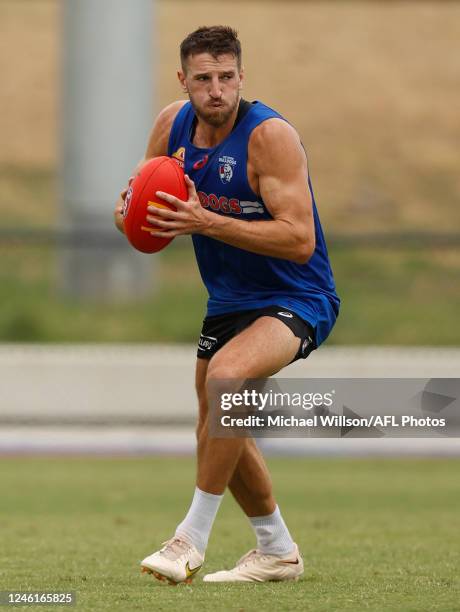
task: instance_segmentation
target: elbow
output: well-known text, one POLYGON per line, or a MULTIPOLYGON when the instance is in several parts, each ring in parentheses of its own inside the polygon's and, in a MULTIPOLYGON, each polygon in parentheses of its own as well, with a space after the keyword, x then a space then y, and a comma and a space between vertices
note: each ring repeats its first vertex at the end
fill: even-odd
POLYGON ((305 250, 301 252, 299 252, 299 253, 296 257, 291 260, 295 262, 295 263, 303 265, 308 263, 308 262, 313 254, 313 251, 309 250, 305 250))
POLYGON ((297 245, 294 256, 292 259, 295 263, 300 264, 307 264, 313 254, 315 250, 315 242, 310 240, 307 241, 304 239, 297 245))

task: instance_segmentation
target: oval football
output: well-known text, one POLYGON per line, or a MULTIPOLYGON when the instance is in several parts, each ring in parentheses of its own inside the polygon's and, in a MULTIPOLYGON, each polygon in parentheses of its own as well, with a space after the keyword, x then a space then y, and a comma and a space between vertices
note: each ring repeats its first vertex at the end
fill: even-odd
POLYGON ((156 227, 149 224, 146 219, 148 205, 169 208, 176 211, 174 206, 156 196, 156 191, 162 191, 183 200, 187 200, 187 190, 183 171, 173 159, 162 155, 146 162, 131 184, 126 197, 123 212, 125 233, 132 246, 143 253, 152 253, 160 251, 171 242, 173 238, 160 238, 152 236, 150 232, 156 227))

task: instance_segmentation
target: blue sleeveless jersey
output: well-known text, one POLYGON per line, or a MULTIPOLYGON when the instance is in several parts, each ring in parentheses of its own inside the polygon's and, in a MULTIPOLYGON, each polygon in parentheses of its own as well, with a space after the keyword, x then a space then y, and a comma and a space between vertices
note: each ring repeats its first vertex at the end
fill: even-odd
MULTIPOLYGON (((338 313, 340 301, 337 294, 309 177, 309 186, 312 198, 316 241, 315 252, 305 265, 279 258, 256 254, 199 234, 192 236, 197 261, 202 278, 209 294, 207 315, 211 316, 275 305, 294 311, 314 328, 318 347, 326 338, 334 325, 338 313)), ((259 102, 254 102, 250 109, 224 141, 212 148, 198 148, 191 143, 190 137, 195 113, 189 101, 181 109, 175 119, 169 138, 168 155, 176 158, 195 184, 202 206, 216 214, 246 221, 273 219, 261 198, 254 193, 249 184, 247 174, 247 160, 248 142, 252 130, 262 122, 270 118, 283 118, 275 111, 259 102)))

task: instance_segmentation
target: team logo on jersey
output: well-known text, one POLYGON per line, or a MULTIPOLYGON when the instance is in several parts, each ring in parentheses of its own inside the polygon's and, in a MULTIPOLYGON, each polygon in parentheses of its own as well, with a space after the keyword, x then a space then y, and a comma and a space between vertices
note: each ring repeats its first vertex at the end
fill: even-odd
POLYGON ((185 147, 180 147, 177 151, 172 154, 172 158, 173 158, 177 161, 178 165, 182 168, 184 168, 185 160, 185 147))
POLYGON ((229 184, 233 176, 234 168, 237 162, 233 157, 229 156, 222 156, 218 158, 219 164, 218 168, 219 174, 220 179, 223 184, 229 184))

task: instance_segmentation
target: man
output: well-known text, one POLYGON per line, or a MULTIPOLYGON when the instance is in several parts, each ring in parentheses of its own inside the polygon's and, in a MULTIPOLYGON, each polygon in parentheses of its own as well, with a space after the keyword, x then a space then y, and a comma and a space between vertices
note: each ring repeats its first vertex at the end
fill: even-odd
MULTIPOLYGON (((209 293, 208 308, 198 347, 196 381, 199 408, 196 487, 191 507, 172 538, 158 551, 143 559, 142 569, 169 583, 189 582, 202 565, 211 528, 227 486, 253 525, 258 547, 243 556, 233 569, 205 575, 204 582, 295 580, 303 573, 303 562, 273 496, 269 472, 260 451, 252 438, 215 438, 208 436, 208 390, 212 380, 268 377, 299 358, 306 358, 328 335, 337 317, 339 304, 309 179, 306 156, 297 133, 279 114, 259 102, 249 103, 240 98, 243 79, 240 44, 235 31, 227 27, 201 27, 182 42, 179 82, 190 101, 178 101, 165 108, 155 121, 144 159, 169 154, 185 169, 189 196, 186 203, 160 191, 157 196, 175 205, 177 211, 150 207, 148 218, 154 236, 172 237, 191 233, 200 271, 209 293)), ((115 213, 117 227, 123 229, 122 208, 125 190, 118 201, 115 213)))

